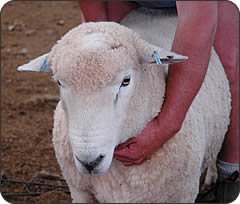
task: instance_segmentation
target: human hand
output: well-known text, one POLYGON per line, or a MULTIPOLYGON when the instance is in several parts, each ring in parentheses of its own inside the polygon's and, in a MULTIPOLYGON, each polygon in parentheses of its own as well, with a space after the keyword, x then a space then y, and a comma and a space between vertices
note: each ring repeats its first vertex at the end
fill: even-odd
POLYGON ((122 162, 125 166, 138 165, 142 163, 147 159, 148 159, 163 145, 165 141, 171 138, 178 130, 175 129, 171 127, 170 128, 171 124, 166 127, 165 123, 161 123, 158 118, 156 118, 151 121, 143 131, 143 132, 139 134, 135 137, 128 140, 126 142, 119 145, 115 148, 114 157, 118 160, 122 162))

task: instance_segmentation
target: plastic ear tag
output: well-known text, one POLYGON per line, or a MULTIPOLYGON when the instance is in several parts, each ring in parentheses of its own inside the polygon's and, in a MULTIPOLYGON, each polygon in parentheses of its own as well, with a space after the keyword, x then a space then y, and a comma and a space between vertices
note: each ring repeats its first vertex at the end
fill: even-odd
POLYGON ((152 55, 153 58, 154 56, 156 63, 157 64, 162 64, 159 53, 156 51, 154 51, 152 55))
POLYGON ((47 58, 46 56, 40 68, 40 72, 47 72, 48 70, 48 65, 47 58))

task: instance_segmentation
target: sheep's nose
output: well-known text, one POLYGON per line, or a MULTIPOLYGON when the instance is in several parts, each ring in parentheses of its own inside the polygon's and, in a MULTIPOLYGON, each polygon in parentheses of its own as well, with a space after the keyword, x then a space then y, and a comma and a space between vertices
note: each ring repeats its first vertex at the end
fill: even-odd
POLYGON ((94 168, 98 166, 102 161, 104 159, 105 155, 101 155, 101 153, 96 159, 90 162, 88 161, 84 161, 80 160, 77 156, 75 156, 78 161, 89 171, 90 174, 93 169, 94 171, 94 168))

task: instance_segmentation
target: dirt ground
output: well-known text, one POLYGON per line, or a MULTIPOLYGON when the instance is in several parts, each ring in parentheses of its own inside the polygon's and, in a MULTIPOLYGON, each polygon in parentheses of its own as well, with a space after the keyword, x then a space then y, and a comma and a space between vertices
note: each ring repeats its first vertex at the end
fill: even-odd
MULTIPOLYGON (((49 74, 41 73, 24 73, 16 71, 17 66, 25 63, 35 57, 47 52, 63 34, 80 23, 80 9, 77 1, 18 1, 7 3, 1 11, 1 179, 1 192, 9 193, 24 192, 26 191, 22 183, 8 182, 5 180, 20 180, 29 181, 34 178, 35 181, 61 185, 66 185, 63 181, 51 179, 48 180, 40 178, 39 173, 44 173, 50 175, 61 175, 54 153, 52 143, 53 112, 58 101, 59 95, 57 86, 49 74)), ((24 201, 30 203, 55 203, 60 201, 71 202, 70 196, 67 188, 51 190, 51 188, 46 190, 37 188, 33 191, 41 193, 34 196, 23 196, 9 195, 5 197, 6 200, 13 203, 24 201)), ((33 187, 27 189, 33 190, 33 187)))

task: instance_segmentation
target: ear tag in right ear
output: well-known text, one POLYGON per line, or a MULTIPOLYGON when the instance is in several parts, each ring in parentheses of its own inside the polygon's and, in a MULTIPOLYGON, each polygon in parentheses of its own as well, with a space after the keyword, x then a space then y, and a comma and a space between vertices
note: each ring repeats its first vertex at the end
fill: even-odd
POLYGON ((157 64, 162 64, 159 53, 156 51, 154 51, 152 55, 153 58, 154 56, 156 63, 157 64))
POLYGON ((40 68, 40 72, 47 72, 48 68, 48 65, 47 58, 46 56, 40 68))

